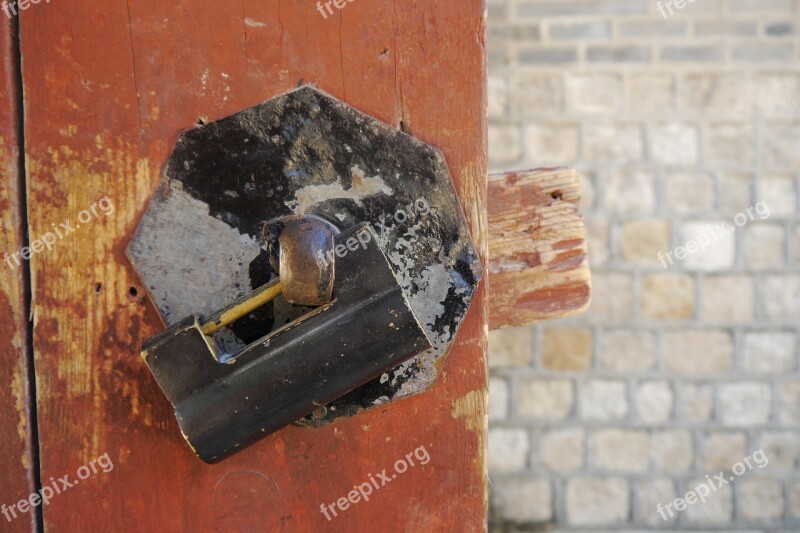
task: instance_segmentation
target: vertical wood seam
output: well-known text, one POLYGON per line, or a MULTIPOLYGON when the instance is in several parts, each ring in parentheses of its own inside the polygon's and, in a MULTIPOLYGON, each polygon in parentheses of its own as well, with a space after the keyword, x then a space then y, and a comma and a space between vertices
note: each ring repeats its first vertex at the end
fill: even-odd
MULTIPOLYGON (((23 331, 22 356, 26 361, 26 377, 28 422, 27 426, 34 490, 38 491, 42 488, 37 409, 37 390, 34 343, 33 288, 31 261, 23 259, 20 278, 22 285, 22 317, 27 320, 23 331)), ((25 115, 20 26, 20 16, 12 18, 11 25, 12 33, 11 37, 14 69, 12 75, 16 125, 18 199, 18 209, 22 231, 20 237, 22 247, 29 247, 28 197, 26 169, 25 134, 25 115)), ((34 508, 31 518, 32 529, 40 533, 44 533, 42 505, 34 508)))

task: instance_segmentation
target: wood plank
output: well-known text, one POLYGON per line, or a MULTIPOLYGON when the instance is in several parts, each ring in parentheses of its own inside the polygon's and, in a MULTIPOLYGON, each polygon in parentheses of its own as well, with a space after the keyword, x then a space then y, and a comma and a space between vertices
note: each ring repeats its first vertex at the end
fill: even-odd
MULTIPOLYGON (((16 48, 14 21, 0 16, 0 168, 3 172, 0 181, 0 213, 2 217, 0 228, 0 250, 4 255, 0 267, 3 271, 0 281, 0 451, 0 504, 9 506, 27 498, 35 489, 31 413, 32 402, 29 392, 30 373, 28 343, 28 305, 26 301, 26 292, 24 264, 17 265, 15 260, 10 257, 24 245, 23 238, 24 233, 21 194, 20 158, 18 132, 20 118, 18 111, 19 97, 18 60, 16 48)), ((16 518, 9 511, 9 516, 0 516, 0 530, 14 532, 35 531, 35 515, 29 512, 16 518)))
POLYGON ((490 175, 488 188, 489 202, 489 312, 491 329, 529 324, 539 321, 565 317, 580 313, 588 307, 591 293, 585 225, 577 210, 580 200, 580 183, 576 171, 566 168, 555 168, 510 172, 490 175))
POLYGON ((34 257, 35 344, 39 395, 43 479, 70 473, 105 452, 116 465, 111 472, 94 476, 55 498, 44 511, 45 527, 65 531, 117 530, 128 523, 144 531, 280 531, 361 530, 374 526, 396 531, 484 531, 486 516, 485 455, 486 423, 485 294, 481 288, 433 390, 318 429, 288 427, 220 465, 208 466, 197 460, 183 442, 169 405, 137 353, 142 340, 160 329, 158 315, 146 300, 123 253, 178 133, 202 117, 213 120, 286 91, 304 80, 374 116, 443 149, 480 250, 486 251, 485 64, 483 2, 468 0, 457 7, 431 0, 410 3, 385 0, 348 2, 336 15, 324 20, 311 1, 244 2, 232 13, 230 4, 204 0, 94 2, 74 0, 31 7, 22 22, 32 234, 77 215, 106 194, 117 210, 87 223, 58 243, 58 252, 34 257), (424 445, 431 462, 412 468, 329 522, 320 510, 379 472, 424 445))

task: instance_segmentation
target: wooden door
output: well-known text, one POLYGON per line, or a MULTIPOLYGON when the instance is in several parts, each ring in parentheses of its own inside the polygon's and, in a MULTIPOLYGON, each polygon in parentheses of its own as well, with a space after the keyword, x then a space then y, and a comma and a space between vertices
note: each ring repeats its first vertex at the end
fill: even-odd
MULTIPOLYGON (((30 276, 38 454, 30 454, 31 431, 26 418, 27 387, 25 269, 4 274, 0 295, 3 332, 0 349, 4 383, 0 441, 4 446, 0 496, 8 505, 28 496, 37 473, 43 485, 51 484, 106 455, 114 469, 102 469, 52 498, 41 510, 44 529, 58 531, 480 531, 486 528, 486 288, 482 286, 431 391, 316 429, 289 427, 217 466, 203 465, 186 447, 169 406, 137 353, 142 341, 162 327, 124 254, 179 131, 201 120, 216 120, 306 82, 443 150, 482 257, 486 258, 485 3, 471 0, 461 2, 364 0, 327 2, 335 13, 323 15, 312 0, 274 0, 233 3, 206 0, 44 1, 20 12, 18 41, 10 30, 14 22, 2 25, 3 98, 0 104, 0 160, 12 179, 3 176, 3 243, 8 250, 23 246, 20 184, 26 188, 27 228, 32 242, 70 220, 70 228, 51 248, 30 256, 30 276), (323 514, 321 506, 331 504, 423 445, 430 458, 374 490, 369 499, 323 514), (16 137, 14 104, 24 95, 24 143, 16 137), (78 218, 104 196, 115 206, 113 212, 78 218), (22 51, 21 82, 15 79, 15 49, 22 51), (24 175, 16 175, 21 163, 18 146, 24 146, 24 175)), ((32 529, 33 511, 13 521, 14 531, 32 529)))

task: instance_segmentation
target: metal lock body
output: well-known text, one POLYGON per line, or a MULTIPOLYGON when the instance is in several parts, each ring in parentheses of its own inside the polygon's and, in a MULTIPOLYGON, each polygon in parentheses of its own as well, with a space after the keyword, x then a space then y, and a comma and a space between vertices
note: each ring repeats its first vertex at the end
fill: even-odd
POLYGON ((482 270, 441 152, 312 88, 304 87, 223 119, 182 133, 165 168, 164 177, 127 251, 130 259, 167 326, 180 329, 182 338, 198 350, 205 344, 216 353, 187 367, 168 356, 154 356, 154 347, 163 347, 170 337, 160 336, 148 344, 148 362, 162 387, 179 372, 192 374, 175 390, 165 391, 174 404, 182 429, 203 459, 215 460, 292 421, 313 426, 425 390, 431 385, 469 307, 482 270), (323 294, 328 273, 333 273, 333 301, 315 309, 297 303, 321 303, 291 294, 274 299, 226 327, 202 339, 198 332, 199 317, 214 317, 274 284, 285 266, 311 249, 327 249, 318 255, 313 269, 294 269, 312 293, 323 294), (302 232, 302 223, 292 221, 320 219, 334 228, 334 247, 302 232), (272 233, 265 220, 287 220, 281 231, 296 235, 280 243, 288 255, 278 254, 264 238, 272 233), (372 236, 366 250, 349 251, 346 236, 367 235, 372 236), (385 320, 389 308, 398 314, 395 320, 385 320), (311 417, 312 407, 327 407, 311 417))
POLYGON ((212 338, 203 333, 199 315, 191 316, 145 343, 143 354, 158 383, 174 407, 183 434, 199 457, 208 462, 217 461, 340 397, 342 391, 352 390, 431 346, 403 293, 370 228, 363 225, 337 235, 336 244, 357 243, 357 247, 338 259, 333 300, 248 346, 233 358, 222 364, 212 338))

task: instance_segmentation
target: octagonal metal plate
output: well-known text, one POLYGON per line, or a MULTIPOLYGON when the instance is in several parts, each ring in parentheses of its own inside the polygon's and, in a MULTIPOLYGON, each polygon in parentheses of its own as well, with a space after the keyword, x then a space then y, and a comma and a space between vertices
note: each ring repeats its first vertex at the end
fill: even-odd
MULTIPOLYGON (((341 398, 305 422, 315 424, 427 389, 437 377, 437 360, 445 355, 466 313, 483 272, 445 162, 440 151, 313 88, 306 86, 222 119, 182 133, 164 169, 162 180, 128 248, 129 258, 165 323, 170 326, 191 314, 209 315, 275 277, 261 236, 266 221, 291 214, 320 216, 343 230, 363 221, 372 224, 414 311, 430 338, 434 348, 341 398)), ((234 352, 307 311, 278 299, 237 322, 217 338, 226 350, 234 352)))

